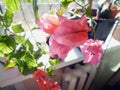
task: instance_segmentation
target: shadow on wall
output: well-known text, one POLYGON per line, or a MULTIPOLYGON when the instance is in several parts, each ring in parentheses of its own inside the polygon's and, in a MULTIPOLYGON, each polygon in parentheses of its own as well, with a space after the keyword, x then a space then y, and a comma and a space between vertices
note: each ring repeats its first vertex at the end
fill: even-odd
MULTIPOLYGON (((94 90, 104 90, 104 86, 105 86, 107 82, 111 77, 120 67, 120 53, 119 55, 120 50, 120 46, 116 46, 116 47, 111 48, 105 52, 105 54, 97 71, 96 76, 94 82, 94 90)), ((117 89, 112 89, 115 90, 119 90, 117 89)))
MULTIPOLYGON (((106 87, 105 87, 108 83, 111 78, 116 72, 116 71, 120 70, 120 53, 119 55, 120 49, 120 45, 118 46, 112 47, 107 50, 105 51, 107 52, 105 52, 100 64, 95 77, 94 84, 94 90, 120 90, 120 83, 119 86, 118 85, 116 89, 116 87, 111 88, 113 87, 110 87, 106 89, 106 87)), ((119 25, 115 28, 115 32, 113 34, 113 39, 117 40, 118 43, 120 43, 120 35, 119 37, 120 33, 120 29, 119 31, 120 25, 119 25)), ((120 82, 120 78, 119 77, 115 77, 118 78, 119 84, 120 82)), ((111 45, 115 43, 110 43, 111 45)))

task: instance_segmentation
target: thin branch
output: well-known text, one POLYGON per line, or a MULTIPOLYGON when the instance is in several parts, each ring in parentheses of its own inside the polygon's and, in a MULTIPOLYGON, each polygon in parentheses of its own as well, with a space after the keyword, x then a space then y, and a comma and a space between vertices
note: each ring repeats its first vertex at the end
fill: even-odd
POLYGON ((89 0, 89 6, 91 10, 92 8, 92 4, 93 0, 89 0))
POLYGON ((29 30, 31 30, 31 29, 26 19, 25 15, 21 2, 20 3, 21 11, 25 22, 27 25, 29 30))
POLYGON ((87 8, 84 8, 88 5, 87 4, 84 6, 82 6, 79 2, 75 0, 75 3, 81 7, 83 7, 81 8, 85 10, 87 8))
POLYGON ((36 44, 37 41, 34 36, 31 30, 34 30, 30 28, 30 26, 27 21, 25 15, 21 2, 20 3, 21 9, 24 20, 26 24, 27 25, 30 32, 36 44))

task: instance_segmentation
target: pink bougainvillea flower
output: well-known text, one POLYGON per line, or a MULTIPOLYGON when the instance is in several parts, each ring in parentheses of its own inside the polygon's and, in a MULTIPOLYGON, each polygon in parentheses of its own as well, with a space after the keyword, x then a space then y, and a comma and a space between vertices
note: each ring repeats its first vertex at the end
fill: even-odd
POLYGON ((103 55, 102 47, 103 43, 103 41, 98 40, 88 39, 84 44, 80 46, 82 52, 84 56, 84 63, 90 63, 94 65, 97 65, 103 55))
POLYGON ((75 33, 85 31, 87 32, 91 30, 88 25, 87 20, 88 19, 84 16, 81 18, 77 20, 70 20, 62 16, 58 16, 59 20, 60 20, 60 24, 56 31, 55 32, 56 35, 59 36, 66 35, 71 33, 75 33))
POLYGON ((35 77, 37 81, 38 87, 39 85, 40 90, 61 90, 61 88, 58 84, 57 82, 53 82, 49 79, 48 79, 46 74, 43 68, 39 68, 38 70, 33 73, 33 77, 35 77))
POLYGON ((37 83, 40 89, 41 90, 49 90, 49 87, 46 80, 39 78, 41 79, 37 79, 37 83))
POLYGON ((86 32, 79 32, 77 33, 73 33, 59 37, 55 39, 57 42, 61 44, 72 48, 75 47, 76 47, 84 43, 88 38, 88 33, 86 32))
POLYGON ((62 90, 60 86, 59 86, 57 82, 55 82, 51 84, 51 90, 62 90))
POLYGON ((64 20, 59 26, 56 30, 54 34, 54 37, 57 42, 63 45, 70 47, 76 47, 84 43, 88 38, 88 31, 90 31, 90 28, 88 26, 86 17, 83 17, 77 20, 64 20))
POLYGON ((51 34, 53 34, 60 23, 58 17, 54 15, 46 14, 44 14, 40 19, 36 20, 36 22, 40 29, 41 29, 45 32, 51 34))
POLYGON ((50 48, 49 46, 51 56, 52 58, 56 58, 57 57, 62 60, 67 56, 67 54, 71 49, 71 47, 66 46, 59 43, 55 41, 53 36, 51 36, 50 39, 50 46, 49 44, 50 48))
POLYGON ((46 79, 44 78, 46 78, 46 74, 43 68, 40 67, 38 70, 33 73, 33 77, 40 78, 46 79))
POLYGON ((63 60, 67 55, 70 50, 75 47, 79 46, 85 42, 88 38, 88 31, 90 31, 91 30, 89 26, 88 27, 87 18, 84 16, 77 20, 70 20, 63 16, 59 15, 56 17, 53 15, 48 14, 44 14, 40 19, 36 21, 38 25, 41 29, 47 33, 52 34, 49 41, 50 43, 49 48, 50 46, 50 53, 52 57, 56 57, 56 56, 61 59, 63 60))
POLYGON ((88 31, 90 31, 90 28, 88 26, 86 17, 83 17, 77 20, 69 20, 62 16, 59 16, 60 21, 60 25, 57 27, 55 32, 50 38, 50 52, 52 56, 57 55, 59 58, 63 60, 67 55, 70 50, 75 47, 79 46, 85 42, 88 38, 88 31))

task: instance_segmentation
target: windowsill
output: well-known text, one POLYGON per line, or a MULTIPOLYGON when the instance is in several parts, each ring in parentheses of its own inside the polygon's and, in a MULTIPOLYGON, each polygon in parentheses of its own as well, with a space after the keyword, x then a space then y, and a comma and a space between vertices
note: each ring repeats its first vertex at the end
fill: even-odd
MULTIPOLYGON (((13 84, 17 82, 19 82, 27 79, 32 78, 32 75, 29 75, 25 76, 21 75, 20 71, 19 73, 17 66, 16 68, 12 68, 7 70, 4 70, 0 71, 0 87, 4 87, 8 85, 13 84)), ((60 61, 59 64, 56 65, 56 69, 58 69, 62 68, 66 66, 68 66, 75 63, 79 62, 83 60, 83 57, 79 49, 75 48, 74 49, 70 51, 68 55, 64 61, 60 61)))

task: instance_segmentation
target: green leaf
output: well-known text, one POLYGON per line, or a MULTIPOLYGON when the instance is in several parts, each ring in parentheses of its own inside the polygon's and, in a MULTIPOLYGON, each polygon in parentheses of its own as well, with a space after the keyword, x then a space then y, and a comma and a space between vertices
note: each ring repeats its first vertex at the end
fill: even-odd
POLYGON ((8 28, 11 24, 13 19, 13 13, 9 10, 7 8, 4 16, 5 23, 7 27, 8 25, 8 28))
POLYGON ((37 71, 37 65, 38 67, 37 62, 29 52, 25 52, 27 53, 23 56, 25 57, 21 57, 23 58, 17 60, 17 65, 19 69, 19 70, 23 75, 27 75, 33 73, 36 69, 37 71))
POLYGON ((41 49, 41 53, 44 54, 49 54, 49 52, 43 49, 41 49))
POLYGON ((42 62, 38 64, 38 67, 40 67, 44 65, 42 62))
POLYGON ((39 49, 35 52, 34 53, 34 57, 37 61, 42 55, 41 49, 39 49))
POLYGON ((22 57, 25 55, 26 51, 26 47, 22 44, 20 44, 16 46, 14 50, 11 54, 11 56, 17 59, 23 58, 22 57))
POLYGON ((27 63, 27 67, 37 67, 37 62, 32 55, 32 53, 31 55, 28 51, 26 54, 22 59, 27 63))
POLYGON ((47 68, 47 72, 50 73, 51 73, 56 69, 54 68, 47 68))
POLYGON ((37 42, 36 41, 36 45, 39 47, 43 46, 42 45, 41 43, 37 42))
POLYGON ((14 33, 19 33, 24 32, 24 29, 23 29, 21 24, 14 24, 16 25, 12 25, 12 29, 14 33))
POLYGON ((47 72, 49 76, 54 76, 54 73, 53 73, 55 70, 55 68, 51 67, 49 68, 47 68, 47 72))
POLYGON ((15 40, 12 36, 8 35, 0 35, 0 50, 3 54, 7 54, 13 51, 16 44, 15 40))
POLYGON ((16 66, 16 62, 11 60, 9 61, 7 61, 4 66, 5 69, 15 67, 16 66))
POLYGON ((2 29, 1 28, 3 28, 2 22, 0 22, 0 31, 0 33, 2 29))
MULTIPOLYGON (((12 54, 12 52, 8 53, 3 56, 6 57, 7 60, 12 60, 13 59, 12 54)), ((15 58, 14 57, 14 59, 15 59, 15 58)))
POLYGON ((11 52, 12 52, 13 49, 12 49, 5 44, 7 43, 1 42, 0 45, 0 49, 1 55, 0 56, 3 56, 3 54, 7 54, 11 52))
POLYGON ((4 57, 4 55, 3 51, 0 50, 0 58, 4 57))
POLYGON ((49 62, 51 65, 55 65, 58 64, 59 60, 57 59, 53 59, 49 60, 49 62))
POLYGON ((91 7, 88 7, 85 12, 88 17, 92 18, 92 12, 90 8, 91 7))
POLYGON ((4 0, 5 4, 7 8, 7 9, 13 13, 17 11, 19 9, 20 5, 20 0, 4 0))
POLYGON ((37 4, 37 0, 33 0, 32 4, 34 13, 36 19, 39 19, 38 8, 37 4))
POLYGON ((24 36, 20 36, 18 34, 15 38, 17 44, 18 43, 19 44, 24 42, 26 39, 24 36))
POLYGON ((25 39, 24 45, 26 46, 26 50, 30 52, 31 53, 33 53, 33 46, 31 42, 27 39, 26 41, 25 39))
POLYGON ((31 3, 33 1, 31 0, 25 0, 23 1, 31 3))
POLYGON ((0 31, 3 26, 3 22, 2 19, 4 18, 3 14, 0 13, 0 31))
POLYGON ((68 4, 76 0, 60 0, 64 8, 67 8, 68 4))
POLYGON ((23 75, 27 75, 31 74, 38 69, 36 68, 38 67, 25 68, 27 67, 25 67, 22 73, 23 75))
POLYGON ((14 49, 15 45, 16 47, 16 42, 14 36, 10 35, 9 35, 4 38, 4 42, 5 42, 7 46, 13 49, 14 49))
POLYGON ((52 10, 51 9, 50 14, 54 15, 56 13, 54 12, 56 11, 52 10))
POLYGON ((22 60, 19 60, 18 64, 17 65, 20 72, 24 75, 28 75, 32 73, 37 70, 37 67, 28 67, 26 62, 22 60))

